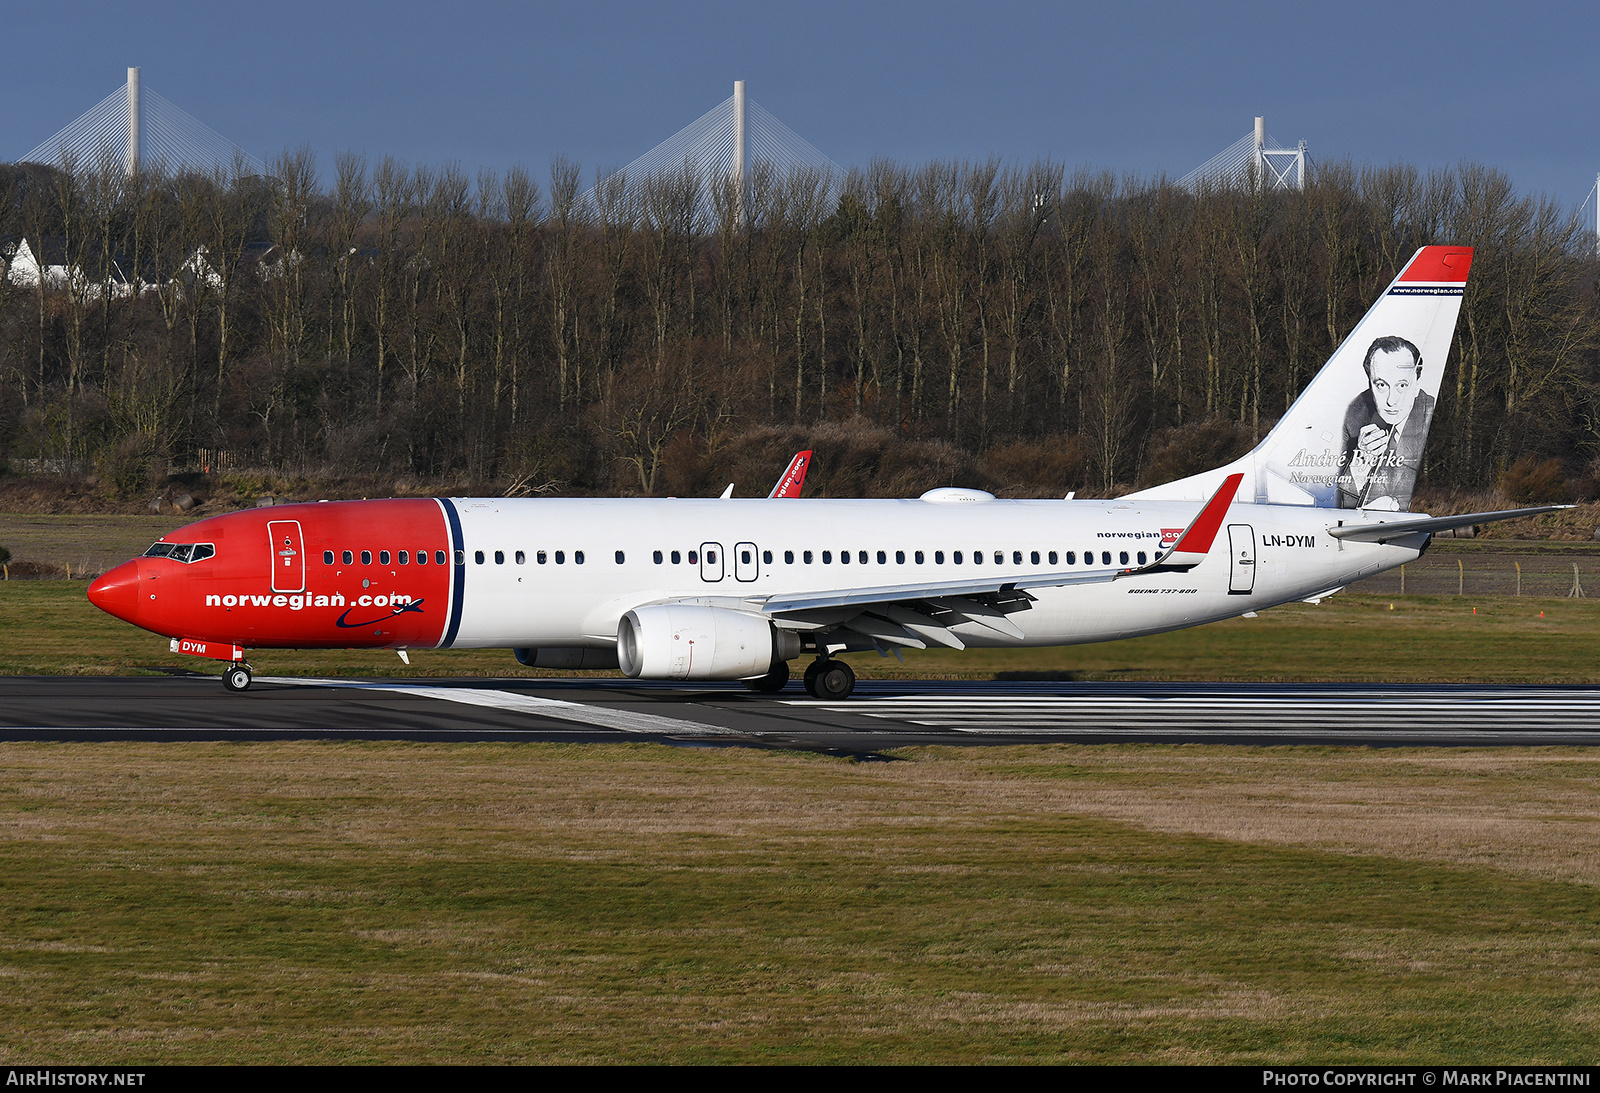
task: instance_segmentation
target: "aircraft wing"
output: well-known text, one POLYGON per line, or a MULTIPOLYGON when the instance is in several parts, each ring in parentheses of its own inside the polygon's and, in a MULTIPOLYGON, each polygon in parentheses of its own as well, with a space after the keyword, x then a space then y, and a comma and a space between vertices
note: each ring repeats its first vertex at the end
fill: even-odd
POLYGON ((895 646, 925 647, 929 642, 955 648, 966 646, 949 627, 967 622, 1003 636, 1021 640, 1025 635, 1006 615, 1027 609, 1034 598, 1027 589, 1101 583, 1161 572, 1187 572, 1208 555, 1243 475, 1230 475, 1166 553, 1156 552, 1151 563, 1134 567, 1094 567, 1010 576, 975 576, 943 581, 920 581, 870 587, 783 594, 746 601, 768 615, 803 628, 855 630, 879 649, 895 646))
POLYGON ((1438 531, 1547 513, 1573 507, 1569 505, 1549 505, 1442 517, 1420 517, 1398 514, 1399 518, 1369 523, 1331 525, 1326 531, 1334 538, 1365 542, 1384 543, 1407 536, 1438 531))

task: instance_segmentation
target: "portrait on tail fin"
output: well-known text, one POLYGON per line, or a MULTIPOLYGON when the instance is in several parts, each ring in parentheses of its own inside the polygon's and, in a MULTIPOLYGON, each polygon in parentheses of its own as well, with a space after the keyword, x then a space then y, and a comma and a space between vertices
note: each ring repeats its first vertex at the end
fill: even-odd
POLYGON ((1409 508, 1435 404, 1434 397, 1422 388, 1423 358, 1417 347, 1408 339, 1393 335, 1376 338, 1368 347, 1363 362, 1368 388, 1351 401, 1344 417, 1337 507, 1403 511, 1409 508))

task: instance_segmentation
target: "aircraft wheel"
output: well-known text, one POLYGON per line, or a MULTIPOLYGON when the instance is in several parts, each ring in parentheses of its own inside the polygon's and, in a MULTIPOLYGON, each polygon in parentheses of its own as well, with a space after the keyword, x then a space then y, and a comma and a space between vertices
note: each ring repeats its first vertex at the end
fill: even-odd
POLYGON ((790 679, 790 671, 787 662, 780 660, 773 664, 767 673, 761 677, 744 681, 746 687, 753 691, 761 693, 775 693, 781 691, 790 679))
POLYGON ((232 692, 242 692, 248 689, 252 678, 250 670, 242 665, 236 664, 229 667, 223 675, 223 682, 226 689, 232 692))
POLYGON ((836 701, 849 697, 853 692, 856 682, 854 670, 846 663, 838 660, 828 660, 822 664, 815 677, 814 693, 816 697, 836 701))
POLYGON ((820 657, 807 666, 803 676, 803 686, 807 693, 813 697, 819 698, 823 697, 817 689, 817 677, 823 666, 828 662, 820 657))

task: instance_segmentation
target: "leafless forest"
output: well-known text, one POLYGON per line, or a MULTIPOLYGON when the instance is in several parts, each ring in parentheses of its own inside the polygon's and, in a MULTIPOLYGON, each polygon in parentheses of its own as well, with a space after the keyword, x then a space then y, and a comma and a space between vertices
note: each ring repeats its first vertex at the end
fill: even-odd
POLYGON ((65 170, 0 165, 0 238, 11 270, 0 286, 0 451, 14 471, 45 467, 92 475, 132 500, 174 466, 469 482, 497 492, 688 493, 720 488, 730 466, 779 467, 797 446, 837 454, 830 493, 894 494, 952 482, 1103 494, 1214 464, 1262 435, 1418 245, 1468 243, 1478 252, 1430 443, 1424 481, 1436 488, 1493 488, 1512 468, 1570 496, 1592 496, 1600 438, 1600 323, 1592 236, 1554 202, 1518 194, 1496 169, 1319 166, 1303 192, 1262 192, 1247 185, 1194 193, 1164 181, 991 162, 878 163, 840 178, 755 167, 745 193, 684 173, 596 181, 578 165, 558 158, 543 177, 517 168, 501 176, 342 155, 324 176, 307 150, 277 156, 266 176, 124 175, 118 164, 65 170), (45 270, 30 280, 17 251, 23 239, 45 270))

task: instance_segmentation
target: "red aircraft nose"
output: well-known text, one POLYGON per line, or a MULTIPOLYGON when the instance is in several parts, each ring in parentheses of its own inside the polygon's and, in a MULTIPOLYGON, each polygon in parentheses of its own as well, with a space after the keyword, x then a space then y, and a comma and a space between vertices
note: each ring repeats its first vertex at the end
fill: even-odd
POLYGON ((134 622, 138 610, 139 584, 139 569, 137 559, 114 568, 93 581, 88 588, 88 598, 96 607, 127 622, 134 622))

